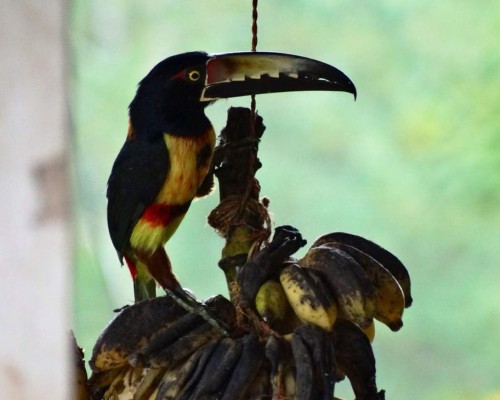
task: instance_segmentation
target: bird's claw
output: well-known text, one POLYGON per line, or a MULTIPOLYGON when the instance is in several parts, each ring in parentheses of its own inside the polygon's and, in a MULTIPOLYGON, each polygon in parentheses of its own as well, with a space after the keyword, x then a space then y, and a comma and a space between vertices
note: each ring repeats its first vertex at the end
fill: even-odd
POLYGON ((212 315, 205 304, 197 301, 193 294, 184 290, 181 286, 172 290, 168 289, 164 289, 168 296, 174 300, 177 304, 189 313, 198 315, 219 331, 222 336, 229 336, 228 330, 224 323, 220 321, 212 315))

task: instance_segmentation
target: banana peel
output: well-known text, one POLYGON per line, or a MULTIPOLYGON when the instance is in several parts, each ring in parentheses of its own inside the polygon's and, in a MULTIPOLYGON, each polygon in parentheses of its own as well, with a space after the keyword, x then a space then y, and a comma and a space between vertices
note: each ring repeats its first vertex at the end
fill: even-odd
POLYGON ((337 316, 337 310, 335 302, 329 291, 323 287, 321 278, 315 279, 313 271, 309 271, 296 264, 290 264, 283 269, 280 275, 280 281, 282 285, 289 302, 295 313, 301 321, 319 326, 325 330, 330 331, 332 328, 337 316))
POLYGON ((321 236, 313 242, 311 248, 317 247, 330 242, 339 242, 354 247, 372 257, 387 269, 396 279, 400 285, 404 293, 405 299, 405 308, 411 307, 413 300, 411 293, 411 281, 409 273, 407 269, 401 261, 393 254, 372 241, 356 235, 342 232, 333 232, 321 236))
POLYGON ((375 288, 358 263, 350 256, 346 253, 338 249, 323 246, 312 247, 299 262, 299 266, 319 271, 332 292, 336 300, 340 316, 344 318, 352 321, 361 327, 365 327, 369 325, 375 314, 376 308, 376 293, 375 288))

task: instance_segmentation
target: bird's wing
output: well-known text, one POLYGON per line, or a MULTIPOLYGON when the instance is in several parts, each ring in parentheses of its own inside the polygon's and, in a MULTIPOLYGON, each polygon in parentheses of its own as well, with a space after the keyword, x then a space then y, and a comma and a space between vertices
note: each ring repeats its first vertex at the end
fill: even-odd
POLYGON ((107 214, 109 234, 121 260, 133 229, 146 207, 153 203, 166 179, 169 169, 169 156, 165 144, 162 139, 151 142, 134 139, 125 142, 113 166, 108 183, 107 193, 108 203, 107 214))

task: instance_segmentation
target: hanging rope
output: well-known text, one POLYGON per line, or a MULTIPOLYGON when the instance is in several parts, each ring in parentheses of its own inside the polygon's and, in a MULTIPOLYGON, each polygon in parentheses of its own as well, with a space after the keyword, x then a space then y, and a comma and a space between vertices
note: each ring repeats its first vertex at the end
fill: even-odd
POLYGON ((258 29, 257 25, 258 13, 257 8, 258 4, 258 0, 252 0, 252 8, 253 6, 252 15, 252 47, 251 51, 255 52, 257 47, 258 39, 257 33, 258 29))
MULTIPOLYGON (((258 4, 258 0, 252 0, 252 26, 251 30, 252 34, 252 39, 251 52, 255 52, 257 48, 258 38, 258 25, 257 27, 258 12, 257 8, 258 4)), ((255 99, 255 95, 251 95, 251 104, 252 118, 255 119, 256 103, 255 99)))
MULTIPOLYGON (((226 247, 231 250, 234 243, 239 243, 236 251, 241 251, 241 246, 249 245, 248 252, 249 256, 264 242, 269 238, 271 231, 271 219, 268 211, 269 201, 265 198, 259 200, 260 186, 255 176, 256 172, 261 166, 257 156, 259 142, 265 128, 262 122, 262 118, 257 115, 254 96, 252 96, 251 109, 245 108, 230 108, 226 127, 221 131, 221 141, 223 149, 224 159, 219 162, 217 166, 224 164, 224 168, 216 168, 216 175, 219 180, 221 196, 221 202, 209 215, 208 222, 220 235, 227 239, 226 247), (241 237, 233 236, 235 232, 240 232, 241 237), (240 179, 246 175, 247 179, 240 179)), ((241 264, 241 260, 227 256, 221 260, 220 265, 225 271, 228 282, 233 282, 235 278, 234 268, 241 264)), ((258 40, 257 35, 257 6, 258 0, 252 0, 252 47, 251 51, 255 52, 258 40)), ((236 291, 230 289, 231 297, 236 291)))

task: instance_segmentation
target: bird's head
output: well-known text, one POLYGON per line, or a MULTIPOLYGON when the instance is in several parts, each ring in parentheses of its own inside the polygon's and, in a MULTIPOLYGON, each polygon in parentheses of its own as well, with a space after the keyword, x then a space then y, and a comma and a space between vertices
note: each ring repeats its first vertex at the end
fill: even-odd
POLYGON ((355 86, 347 76, 337 68, 316 60, 288 54, 265 52, 249 52, 218 54, 209 54, 202 52, 189 52, 170 57, 157 64, 140 83, 135 97, 130 106, 130 118, 134 128, 137 132, 150 137, 165 132, 180 135, 192 135, 202 131, 210 124, 204 114, 204 108, 209 104, 219 99, 267 93, 319 90, 326 91, 342 91, 351 93, 356 96, 355 86))

